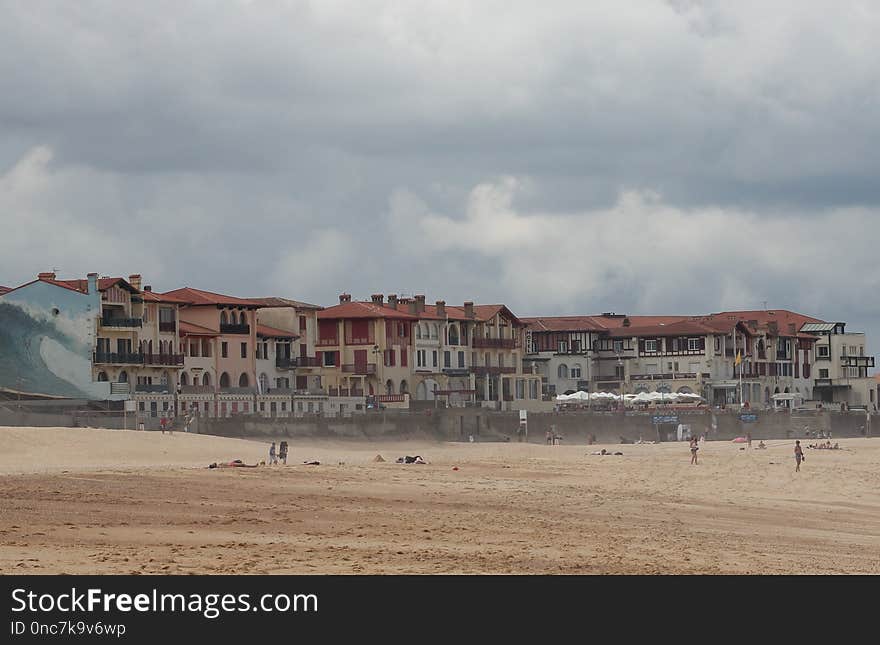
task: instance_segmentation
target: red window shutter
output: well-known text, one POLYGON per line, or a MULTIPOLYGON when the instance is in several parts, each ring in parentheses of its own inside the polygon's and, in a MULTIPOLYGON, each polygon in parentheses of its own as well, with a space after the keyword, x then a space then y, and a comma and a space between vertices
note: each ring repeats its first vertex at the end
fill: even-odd
POLYGON ((319 340, 337 340, 338 336, 338 321, 334 320, 319 320, 319 340))
POLYGON ((407 366, 407 362, 408 352, 406 347, 402 347, 401 350, 401 364, 402 368, 407 366))
POLYGON ((319 366, 323 366, 323 353, 325 352, 320 351, 316 351, 316 359, 319 366))
POLYGON ((392 367, 395 366, 395 351, 393 348, 389 350, 390 354, 390 364, 392 367))

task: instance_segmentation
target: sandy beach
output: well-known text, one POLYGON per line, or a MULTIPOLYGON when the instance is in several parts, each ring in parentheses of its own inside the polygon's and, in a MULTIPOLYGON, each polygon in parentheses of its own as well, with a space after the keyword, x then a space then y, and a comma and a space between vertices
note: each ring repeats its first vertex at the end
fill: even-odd
POLYGON ((807 450, 801 473, 794 472, 793 441, 769 441, 767 450, 741 450, 738 444, 710 441, 699 450, 700 464, 692 467, 687 443, 609 446, 471 443, 292 441, 287 466, 246 469, 207 469, 208 463, 239 458, 250 463, 266 459, 269 441, 151 432, 62 428, 0 428, 0 564, 9 573, 392 573, 637 574, 646 573, 745 574, 880 573, 880 439, 841 439, 842 451, 807 450), (396 457, 420 454, 428 465, 397 465, 396 457), (590 455, 601 448, 625 453, 621 456, 590 455))

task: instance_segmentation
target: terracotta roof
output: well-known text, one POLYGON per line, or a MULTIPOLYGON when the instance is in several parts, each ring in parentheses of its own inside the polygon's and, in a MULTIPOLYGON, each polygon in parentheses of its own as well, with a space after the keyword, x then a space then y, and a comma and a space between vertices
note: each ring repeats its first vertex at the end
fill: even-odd
POLYGON ((369 302, 354 301, 344 303, 318 311, 318 319, 368 318, 384 318, 417 320, 418 316, 369 302))
POLYGON ((261 306, 253 300, 234 297, 188 287, 178 289, 166 292, 160 295, 175 297, 191 305, 218 305, 237 306, 254 308, 261 306))
POLYGON ((4 294, 12 290, 11 288, 0 285, 0 295, 4 294))
MULTIPOLYGON (((98 291, 104 291, 120 283, 122 287, 132 293, 138 293, 138 290, 133 287, 128 281, 120 277, 114 278, 98 278, 97 283, 98 291)), ((82 293, 88 293, 88 279, 63 280, 52 280, 45 278, 41 278, 42 281, 67 287, 82 293)))
POLYGON ((278 297, 266 297, 262 298, 248 298, 253 302, 264 308, 274 308, 291 307, 299 309, 308 309, 319 310, 324 308, 322 306, 278 297))
POLYGON ((774 321, 778 326, 778 335, 789 337, 795 337, 807 339, 815 339, 814 335, 800 332, 801 327, 807 323, 820 323, 825 321, 806 315, 782 309, 773 310, 731 311, 718 313, 705 317, 706 319, 731 321, 736 318, 747 324, 751 321, 756 321, 758 330, 769 330, 769 324, 774 321), (788 327, 794 324, 794 333, 788 327))
POLYGON ((637 326, 623 327, 611 330, 609 336, 613 338, 628 337, 678 336, 698 335, 700 336, 713 333, 717 333, 719 331, 697 321, 679 321, 668 324, 649 325, 637 326))
POLYGON ((290 338, 295 339, 300 337, 299 335, 291 331, 282 330, 265 325, 257 324, 257 335, 259 336, 275 338, 290 338))
POLYGON ((141 291, 139 295, 146 302, 152 302, 176 304, 187 304, 189 303, 185 300, 164 294, 160 294, 150 291, 141 291))
POLYGON ((219 331, 210 329, 202 326, 180 320, 179 323, 179 335, 182 336, 192 335, 205 336, 219 336, 219 331))
POLYGON ((603 331, 607 329, 600 324, 591 316, 560 316, 556 317, 536 317, 522 318, 521 321, 526 324, 530 330, 539 332, 546 331, 603 331))

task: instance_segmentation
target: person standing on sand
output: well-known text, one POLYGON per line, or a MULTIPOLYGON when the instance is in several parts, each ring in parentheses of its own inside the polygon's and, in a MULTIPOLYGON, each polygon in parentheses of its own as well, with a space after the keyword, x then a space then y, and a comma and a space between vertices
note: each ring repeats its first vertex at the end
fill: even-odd
POLYGON ((276 451, 276 447, 275 442, 272 442, 269 451, 269 464, 272 465, 277 464, 276 451))
POLYGON ((796 442, 794 450, 794 454, 796 462, 796 472, 800 472, 800 466, 802 461, 805 460, 804 453, 799 440, 796 440, 796 442))
POLYGON ((690 440, 690 450, 692 455, 691 464, 696 465, 698 464, 697 459, 697 452, 699 449, 698 442, 696 437, 692 437, 690 440))
POLYGON ((287 462, 288 449, 288 445, 287 441, 282 441, 279 445, 279 459, 285 466, 287 462))
POLYGON ((751 433, 749 432, 747 432, 746 436, 749 449, 750 447, 751 449, 752 440, 751 433))

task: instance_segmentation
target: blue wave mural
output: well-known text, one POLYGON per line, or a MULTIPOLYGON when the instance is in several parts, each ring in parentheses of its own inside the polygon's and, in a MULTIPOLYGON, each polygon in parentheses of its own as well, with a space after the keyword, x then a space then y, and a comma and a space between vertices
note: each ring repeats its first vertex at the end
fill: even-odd
POLYGON ((0 387, 27 392, 75 398, 106 399, 109 394, 109 384, 92 381, 91 358, 93 348, 96 312, 101 311, 97 294, 91 296, 46 283, 36 282, 0 297, 0 387))

